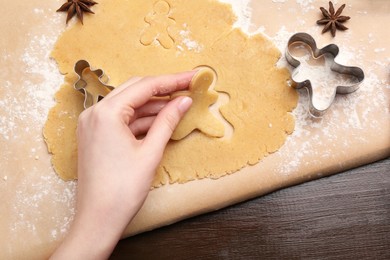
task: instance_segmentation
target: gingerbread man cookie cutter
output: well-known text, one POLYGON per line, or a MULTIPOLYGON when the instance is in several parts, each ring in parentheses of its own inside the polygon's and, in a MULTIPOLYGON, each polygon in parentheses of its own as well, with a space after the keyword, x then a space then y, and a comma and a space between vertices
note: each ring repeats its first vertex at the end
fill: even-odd
POLYGON ((364 80, 365 76, 363 70, 358 67, 351 67, 342 65, 336 62, 335 59, 339 53, 339 49, 337 45, 333 44, 330 44, 321 49, 317 49, 317 44, 312 36, 306 33, 295 33, 289 40, 287 46, 285 55, 288 62, 293 68, 292 79, 295 83, 294 88, 299 89, 306 88, 309 94, 310 99, 309 110, 310 114, 316 117, 321 117, 331 106, 337 94, 348 94, 356 91, 364 80), (333 71, 344 75, 356 79, 356 83, 347 86, 345 85, 337 85, 329 103, 324 109, 319 109, 313 98, 313 88, 310 79, 307 79, 303 81, 295 81, 294 76, 298 73, 298 69, 301 64, 290 52, 290 46, 296 43, 302 43, 308 45, 311 50, 313 58, 317 59, 326 54, 330 54, 332 56, 332 60, 330 68, 333 71))
POLYGON ((84 108, 86 109, 92 106, 97 103, 102 99, 110 92, 115 88, 106 84, 108 82, 108 78, 101 69, 93 70, 90 65, 88 61, 84 60, 79 60, 75 65, 74 70, 78 76, 78 79, 74 85, 74 88, 79 91, 85 96, 84 103, 84 108))

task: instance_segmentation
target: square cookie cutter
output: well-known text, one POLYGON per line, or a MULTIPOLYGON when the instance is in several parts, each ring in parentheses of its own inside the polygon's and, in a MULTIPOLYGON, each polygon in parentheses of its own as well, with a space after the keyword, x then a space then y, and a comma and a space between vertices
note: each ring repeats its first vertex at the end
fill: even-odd
POLYGON ((323 116, 330 107, 334 101, 336 94, 348 94, 356 91, 364 80, 365 76, 363 70, 358 67, 351 67, 338 64, 335 59, 339 53, 339 50, 338 46, 334 44, 330 44, 321 49, 317 49, 317 44, 312 36, 306 33, 295 33, 289 40, 287 46, 285 55, 288 62, 293 68, 292 75, 292 80, 296 83, 293 88, 299 89, 306 88, 309 94, 310 99, 309 110, 310 114, 317 118, 323 116), (341 85, 337 86, 327 107, 323 109, 319 109, 313 98, 313 88, 310 79, 307 79, 303 81, 295 81, 294 77, 298 72, 298 67, 302 64, 290 53, 290 46, 296 43, 302 43, 308 45, 311 50, 313 58, 317 59, 326 54, 330 54, 332 58, 330 69, 335 72, 357 79, 357 83, 346 86, 341 85))

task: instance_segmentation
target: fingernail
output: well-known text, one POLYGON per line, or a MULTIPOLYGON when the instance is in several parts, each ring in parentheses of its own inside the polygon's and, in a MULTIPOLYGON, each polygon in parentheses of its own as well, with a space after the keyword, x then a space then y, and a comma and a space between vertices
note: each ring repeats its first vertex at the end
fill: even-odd
POLYGON ((180 101, 178 105, 178 110, 179 108, 180 112, 184 114, 186 112, 187 112, 190 107, 192 103, 192 99, 189 97, 183 97, 180 101))

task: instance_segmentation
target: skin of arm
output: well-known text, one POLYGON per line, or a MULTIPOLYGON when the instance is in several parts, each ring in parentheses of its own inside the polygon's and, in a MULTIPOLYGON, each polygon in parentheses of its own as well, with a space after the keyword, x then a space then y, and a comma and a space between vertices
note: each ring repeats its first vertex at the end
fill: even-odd
POLYGON ((162 158, 165 147, 178 123, 192 104, 192 100, 187 97, 179 97, 171 101, 152 99, 156 96, 163 96, 172 92, 186 89, 196 71, 155 77, 133 78, 114 90, 96 105, 86 110, 80 115, 77 132, 78 142, 78 175, 76 213, 71 227, 66 237, 51 257, 51 259, 108 259, 126 227, 142 206, 149 192, 156 169, 162 158))

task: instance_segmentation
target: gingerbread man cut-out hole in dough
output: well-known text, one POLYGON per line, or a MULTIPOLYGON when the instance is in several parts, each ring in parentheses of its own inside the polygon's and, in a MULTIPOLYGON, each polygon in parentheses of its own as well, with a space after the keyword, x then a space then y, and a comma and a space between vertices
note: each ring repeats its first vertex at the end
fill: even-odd
POLYGON ((217 80, 217 76, 214 70, 208 67, 202 67, 193 78, 189 87, 189 91, 183 91, 174 93, 171 97, 173 98, 185 95, 191 97, 193 101, 193 103, 191 107, 176 129, 171 138, 173 140, 181 140, 187 136, 196 129, 207 135, 207 136, 219 138, 224 136, 225 132, 225 127, 223 123, 212 114, 209 108, 217 102, 219 96, 217 92, 213 90, 217 80))
POLYGON ((165 1, 159 1, 154 4, 154 9, 153 13, 148 14, 144 19, 146 23, 150 25, 144 32, 140 39, 141 43, 146 46, 150 45, 156 40, 166 49, 172 48, 174 43, 174 39, 170 35, 168 30, 170 26, 172 26, 176 24, 175 20, 169 16, 170 9, 170 5, 165 1))

